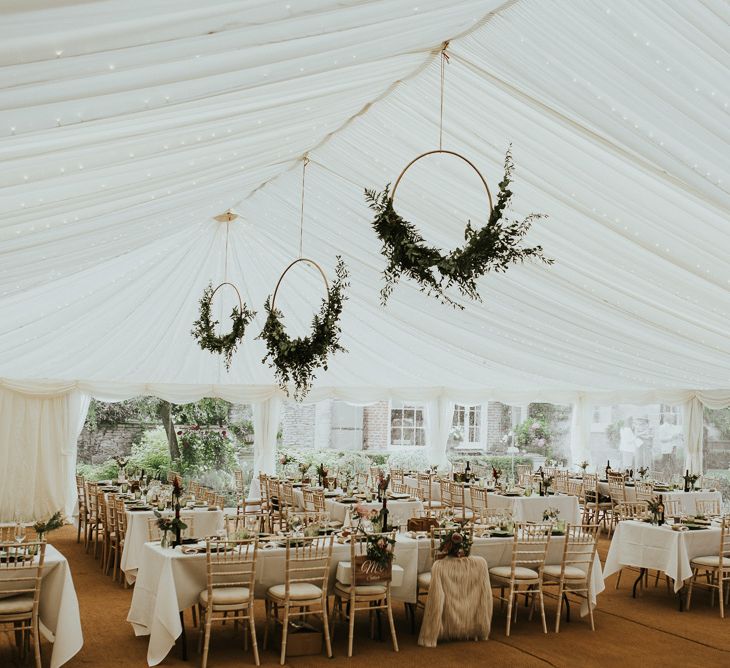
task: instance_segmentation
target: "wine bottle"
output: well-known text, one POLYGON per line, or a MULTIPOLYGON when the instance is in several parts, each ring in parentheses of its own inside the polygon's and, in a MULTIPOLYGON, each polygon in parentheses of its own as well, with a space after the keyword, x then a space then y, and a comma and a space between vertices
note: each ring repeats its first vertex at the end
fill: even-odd
POLYGON ((689 492, 690 488, 690 478, 689 471, 687 468, 684 478, 684 492, 689 492))
POLYGON ((610 460, 607 460, 607 465, 605 469, 605 476, 607 480, 608 478, 608 474, 611 469, 610 462, 610 460))
POLYGON ((665 507, 663 501, 663 496, 659 494, 658 515, 658 523, 661 527, 665 522, 665 507))

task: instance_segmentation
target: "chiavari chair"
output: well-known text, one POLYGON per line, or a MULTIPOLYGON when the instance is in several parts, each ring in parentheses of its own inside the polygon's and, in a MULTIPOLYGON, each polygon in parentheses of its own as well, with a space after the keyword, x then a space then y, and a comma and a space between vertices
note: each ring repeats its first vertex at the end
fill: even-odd
POLYGON ((554 489, 557 493, 566 494, 568 491, 569 471, 566 469, 557 469, 555 473, 554 484, 554 489))
MULTIPOLYGON (((254 618, 254 583, 258 546, 258 538, 242 540, 211 540, 209 537, 206 541, 206 565, 207 587, 200 594, 198 599, 200 620, 199 648, 202 668, 206 668, 209 650, 212 622, 223 622, 233 620, 235 624, 248 622, 255 664, 260 665, 254 618)), ((244 632, 244 650, 250 636, 244 632)))
POLYGON ((4 558, 0 565, 0 625, 11 624, 19 642, 21 660, 23 660, 27 637, 32 640, 36 668, 41 668, 40 630, 39 625, 39 610, 46 546, 46 541, 35 541, 28 543, 0 543, 0 552, 4 552, 4 558))
POLYGON ((271 623, 280 624, 282 628, 280 663, 284 666, 286 659, 286 649, 290 619, 298 617, 305 618, 319 614, 322 618, 327 657, 332 657, 328 617, 328 591, 329 568, 333 545, 333 535, 325 537, 299 537, 286 539, 286 554, 285 583, 269 587, 265 596, 266 624, 264 638, 264 649, 267 649, 271 623), (279 617, 279 610, 283 610, 283 616, 279 617))
POLYGON ((709 517, 718 516, 721 514, 721 502, 717 499, 699 499, 695 501, 696 514, 709 517))
MULTIPOLYGON (((353 656, 354 630, 356 612, 368 612, 373 620, 372 614, 381 610, 386 611, 390 629, 393 648, 395 652, 399 651, 392 610, 391 588, 392 572, 388 571, 381 581, 369 581, 365 583, 358 580, 359 570, 355 568, 357 556, 365 555, 369 541, 376 541, 381 537, 386 540, 396 540, 396 531, 388 533, 380 533, 365 535, 352 535, 350 542, 350 583, 344 583, 336 580, 334 590, 335 602, 333 612, 333 617, 336 611, 340 620, 349 620, 348 647, 348 658, 353 656)), ((333 620, 333 635, 334 633, 334 618, 333 620)), ((371 636, 373 628, 371 624, 371 636)))
MULTIPOLYGON (((115 503, 116 525, 119 547, 120 561, 126 539, 127 523, 126 508, 123 498, 116 498, 115 503)), ((125 588, 128 586, 124 573, 122 572, 120 562, 118 562, 117 565, 117 569, 114 575, 114 579, 120 578, 123 583, 125 588)))
POLYGON ((488 508, 488 492, 486 488, 472 486, 470 490, 471 509, 472 509, 474 515, 480 517, 485 514, 488 508))
POLYGON ((583 524, 598 524, 603 523, 604 529, 608 529, 607 525, 611 518, 613 504, 609 498, 605 498, 600 494, 598 486, 598 475, 585 473, 583 478, 584 492, 584 501, 583 524))
POLYGON ((712 593, 711 605, 714 604, 714 591, 718 591, 719 608, 721 618, 724 618, 724 608, 730 584, 730 515, 722 518, 719 549, 716 554, 695 557, 690 560, 692 571, 692 576, 687 594, 686 609, 690 610, 693 588, 699 586, 710 589, 712 593), (705 583, 698 579, 701 574, 705 576, 705 583))
POLYGON ((598 525, 593 524, 585 525, 575 525, 567 524, 562 559, 560 565, 546 565, 543 569, 544 586, 558 586, 557 598, 558 604, 556 615, 555 632, 559 631, 563 597, 572 594, 587 602, 591 625, 591 629, 595 631, 593 612, 593 606, 591 602, 591 582, 597 547, 597 537, 598 525))
POLYGON ((103 529, 101 517, 98 504, 98 483, 86 481, 86 503, 88 511, 87 528, 87 533, 85 543, 86 551, 88 552, 89 546, 93 545, 93 549, 94 557, 97 558, 97 551, 99 543, 99 534, 103 529))
POLYGON ((80 539, 82 532, 86 535, 88 523, 88 513, 86 497, 85 479, 80 475, 75 476, 76 485, 78 509, 77 543, 80 543, 80 539))
POLYGON ((654 496, 654 487, 652 482, 646 481, 636 481, 635 486, 636 501, 647 501, 651 500, 654 496))
POLYGON ((418 486, 421 491, 423 498, 424 507, 430 510, 440 508, 443 504, 438 500, 433 499, 433 488, 434 480, 432 474, 419 472, 417 475, 417 482, 418 486))
POLYGON ((449 490, 450 504, 454 511, 456 520, 459 521, 465 522, 469 520, 474 516, 474 512, 466 504, 466 486, 462 483, 451 482, 449 485, 449 490))
POLYGON ((516 525, 510 566, 497 566, 489 569, 491 584, 500 588, 500 594, 497 598, 508 603, 506 627, 506 635, 509 637, 513 614, 516 622, 517 608, 514 604, 515 600, 520 593, 532 594, 532 602, 530 612, 530 619, 538 601, 539 603, 544 633, 547 633, 543 592, 543 571, 552 528, 552 524, 531 524, 521 523, 516 525), (505 589, 509 590, 505 597, 505 589), (527 589, 521 590, 521 586, 527 589))

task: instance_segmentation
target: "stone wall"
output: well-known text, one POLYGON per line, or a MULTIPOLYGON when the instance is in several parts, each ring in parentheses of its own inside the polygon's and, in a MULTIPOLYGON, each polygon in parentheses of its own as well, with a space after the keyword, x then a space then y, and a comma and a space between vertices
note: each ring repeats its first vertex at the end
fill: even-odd
POLYGON ((288 401, 283 404, 281 417, 282 437, 281 443, 283 447, 312 448, 315 444, 316 404, 302 404, 292 401, 288 401))
POLYGON ((77 443, 78 451, 77 460, 83 463, 100 464, 117 455, 130 455, 133 442, 138 441, 144 431, 155 428, 157 424, 137 423, 129 423, 106 427, 100 427, 94 431, 89 431, 86 427, 82 430, 77 443))

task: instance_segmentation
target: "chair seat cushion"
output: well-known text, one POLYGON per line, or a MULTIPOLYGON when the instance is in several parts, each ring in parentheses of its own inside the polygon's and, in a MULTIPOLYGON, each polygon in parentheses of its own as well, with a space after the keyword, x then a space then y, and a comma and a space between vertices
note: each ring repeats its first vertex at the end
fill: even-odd
MULTIPOLYGON (((719 555, 714 555, 710 556, 704 556, 696 557, 691 559, 691 564, 701 566, 712 567, 716 568, 719 567, 719 555)), ((723 557, 723 567, 730 568, 730 558, 726 557, 723 557)))
MULTIPOLYGON (((355 592, 356 596, 368 596, 385 595, 387 592, 387 586, 383 584, 375 584, 371 585, 359 585, 355 587, 355 592)), ((335 584, 335 593, 341 597, 350 597, 350 586, 337 581, 335 584)))
MULTIPOLYGON (((567 565, 565 568, 565 580, 586 580, 587 573, 578 567, 567 565)), ((560 578, 561 572, 561 565, 546 565, 543 570, 544 575, 556 578, 560 578)))
MULTIPOLYGON (((222 587, 218 588, 214 588, 212 593, 213 603, 213 607, 224 606, 234 606, 243 604, 247 604, 250 597, 250 590, 245 587, 222 587)), ((208 591, 207 588, 200 593, 199 599, 200 603, 203 607, 207 607, 209 603, 208 591)))
MULTIPOLYGON (((310 583, 292 583, 290 586, 290 600, 310 600, 318 598, 322 596, 322 590, 317 586, 310 583)), ((283 600, 286 596, 286 588, 285 584, 281 584, 273 586, 268 589, 267 596, 283 600)))
POLYGON ((29 613, 33 610, 33 595, 21 595, 1 599, 0 600, 0 615, 7 615, 29 613))
POLYGON ((424 506, 431 508, 441 508, 443 504, 442 503, 441 501, 436 500, 432 500, 430 501, 424 502, 424 506))
POLYGON ((417 581, 419 588, 424 589, 429 589, 431 582, 431 574, 430 570, 425 572, 419 573, 417 577, 417 581))
MULTIPOLYGON (((538 572, 528 568, 516 566, 515 571, 515 579, 538 579, 539 576, 538 572)), ((498 566, 489 569, 489 574, 500 578, 511 579, 511 566, 498 566)))

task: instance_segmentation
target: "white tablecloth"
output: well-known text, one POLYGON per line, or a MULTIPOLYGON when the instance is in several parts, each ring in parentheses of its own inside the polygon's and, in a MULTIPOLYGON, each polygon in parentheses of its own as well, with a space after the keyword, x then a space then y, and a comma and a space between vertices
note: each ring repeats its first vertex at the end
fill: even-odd
POLYGON ((78 602, 69 566, 67 560, 56 548, 49 544, 46 549, 39 604, 40 631, 44 638, 53 644, 50 660, 50 668, 56 668, 66 663, 79 652, 83 645, 83 639, 78 602))
POLYGON ((607 577, 619 571, 622 567, 631 566, 658 570, 673 578, 675 591, 680 591, 685 580, 692 576, 690 560, 695 557, 719 554, 720 540, 720 529, 715 527, 703 530, 678 532, 673 530, 668 525, 658 526, 643 522, 626 520, 619 523, 613 536, 604 568, 604 576, 607 577))
MULTIPOLYGON (((656 496, 661 495, 664 500, 679 500, 681 506, 682 512, 688 515, 694 515, 696 512, 696 500, 710 500, 719 502, 721 508, 722 506, 722 494, 718 491, 697 491, 693 492, 675 491, 655 491, 656 496)), ((636 490, 634 486, 626 486, 626 497, 627 501, 636 501, 636 490)), ((598 482, 598 491, 605 496, 609 496, 609 490, 608 483, 598 482)))
MULTIPOLYGON (((511 558, 514 539, 510 537, 494 537, 492 538, 474 538, 471 555, 483 557, 487 562, 489 568, 497 566, 511 566, 511 558)), ((604 579, 598 554, 596 554, 591 579, 591 605, 595 607, 597 595, 605 589, 604 579)), ((547 565, 561 563, 565 544, 565 536, 555 536, 550 539, 546 560, 547 565)), ((419 572, 428 571, 430 566, 430 539, 419 539, 418 568, 419 572)), ((581 615, 587 614, 588 610, 587 606, 582 606, 581 615)))
MULTIPOLYGON (((148 665, 155 665, 161 662, 169 652, 182 631, 178 611, 184 610, 196 603, 199 595, 206 585, 205 555, 185 555, 178 549, 162 548, 153 542, 144 545, 131 605, 127 619, 133 626, 135 635, 150 635, 147 657, 148 665)), ((392 589, 393 598, 415 603, 417 567, 419 555, 417 541, 403 536, 398 536, 394 560, 404 571, 402 585, 392 589)), ((286 549, 282 548, 260 550, 256 569, 255 594, 256 598, 263 598, 268 588, 285 582, 286 549)), ((334 585, 337 566, 340 561, 350 561, 350 544, 335 543, 330 568, 330 588, 334 585)))
POLYGON ((578 498, 574 496, 562 495, 544 496, 534 495, 529 497, 521 496, 516 497, 493 494, 488 494, 488 508, 510 508, 514 520, 520 522, 543 522, 543 512, 550 508, 557 509, 559 514, 558 519, 575 524, 580 523, 581 517, 578 498))
MULTIPOLYGON (((128 583, 134 584, 142 557, 144 545, 148 540, 148 519, 154 517, 153 511, 130 511, 126 512, 127 520, 127 530, 120 564, 128 583)), ((192 536, 201 538, 216 534, 217 530, 223 528, 223 511, 218 510, 210 511, 205 508, 198 510, 185 510, 181 512, 181 517, 188 525, 192 536), (192 518, 192 525, 188 519, 192 518)), ((166 514, 171 516, 171 512, 166 514)))
MULTIPOLYGON (((564 495, 540 497, 539 495, 533 495, 529 497, 521 496, 504 496, 490 490, 487 497, 487 505, 491 508, 509 508, 512 512, 513 518, 517 521, 524 521, 539 522, 543 521, 543 512, 549 508, 557 508, 561 519, 574 524, 580 522, 581 516, 577 497, 564 495)), ((432 501, 440 500, 440 485, 436 481, 432 483, 432 501)), ((465 490, 465 503, 467 507, 472 507, 470 490, 468 486, 465 490)), ((405 480, 406 485, 417 486, 417 479, 406 475, 405 480)))

